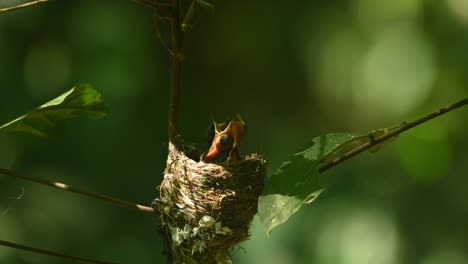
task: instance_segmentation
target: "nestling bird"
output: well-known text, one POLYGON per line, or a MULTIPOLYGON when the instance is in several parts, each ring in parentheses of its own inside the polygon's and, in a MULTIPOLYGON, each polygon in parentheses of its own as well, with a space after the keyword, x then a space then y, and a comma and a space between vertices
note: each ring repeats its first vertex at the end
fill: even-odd
POLYGON ((211 143, 211 146, 207 154, 202 157, 203 162, 210 162, 214 161, 218 162, 227 161, 227 162, 240 160, 239 149, 240 144, 243 140, 246 129, 245 123, 242 119, 238 113, 233 120, 226 126, 226 122, 220 123, 213 122, 208 131, 208 137, 211 143))

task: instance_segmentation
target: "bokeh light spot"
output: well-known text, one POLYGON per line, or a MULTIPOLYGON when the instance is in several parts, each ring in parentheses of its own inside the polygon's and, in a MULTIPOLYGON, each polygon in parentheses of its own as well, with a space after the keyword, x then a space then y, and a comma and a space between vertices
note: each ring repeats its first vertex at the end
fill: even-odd
POLYGON ((252 236, 245 242, 240 245, 244 249, 237 252, 234 251, 233 258, 234 256, 234 263, 259 263, 259 259, 261 263, 281 264, 286 263, 297 263, 295 255, 285 247, 285 244, 290 244, 292 238, 290 235, 295 233, 294 229, 298 227, 290 224, 281 225, 279 228, 275 229, 274 234, 268 237, 264 233, 261 222, 259 220, 258 216, 256 216, 253 222, 251 229, 252 236))
POLYGON ((314 39, 312 38, 307 50, 306 62, 309 79, 311 94, 314 98, 317 96, 321 99, 317 101, 324 112, 343 122, 348 122, 351 126, 355 120, 363 120, 363 118, 357 119, 352 117, 356 115, 354 106, 357 99, 354 95, 358 94, 355 90, 360 88, 356 86, 360 75, 360 65, 366 48, 366 44, 362 40, 354 29, 350 26, 347 30, 332 32, 329 36, 325 37, 323 48, 319 50, 315 50, 314 39), (347 116, 350 117, 343 120, 343 108, 347 109, 347 116))
POLYGON ((450 10, 455 16, 458 20, 466 25, 468 25, 468 1, 464 0, 447 0, 447 3, 450 10))
POLYGON ((361 264, 371 263, 390 264, 397 263, 398 254, 397 250, 398 246, 398 234, 391 217, 377 210, 369 209, 356 209, 352 210, 343 209, 329 221, 319 235, 318 254, 319 263, 361 264))
POLYGON ((364 0, 356 0, 354 3, 354 9, 359 22, 363 28, 368 30, 371 33, 377 33, 383 28, 396 22, 405 22, 403 23, 413 22, 419 13, 422 6, 422 0, 402 0, 386 1, 364 0))
POLYGON ((364 106, 368 109, 378 109, 394 116, 401 116, 407 113, 411 110, 419 106, 429 95, 433 86, 435 71, 435 66, 432 51, 429 45, 423 36, 417 31, 413 29, 397 27, 392 29, 382 32, 374 47, 371 48, 364 60, 363 69, 363 79, 359 99, 364 106))
POLYGON ((356 70, 356 64, 358 64, 363 52, 362 44, 354 32, 348 31, 344 31, 336 34, 330 38, 329 43, 324 49, 321 56, 320 79, 320 87, 324 93, 336 100, 347 100, 352 99, 353 94, 352 85, 355 81, 354 80, 358 74, 356 70))
POLYGON ((350 28, 346 31, 332 33, 320 53, 318 72, 314 72, 317 52, 310 46, 308 52, 308 65, 311 72, 311 82, 318 82, 318 87, 310 85, 312 89, 317 89, 320 94, 320 105, 327 113, 331 113, 341 120, 343 114, 342 109, 346 108, 347 120, 351 125, 361 127, 365 124, 387 117, 399 118, 416 108, 429 96, 434 85, 436 70, 432 48, 422 34, 415 28, 399 25, 382 31, 373 42, 366 42, 358 31, 350 28), (339 109, 335 108, 338 103, 342 107, 339 109))

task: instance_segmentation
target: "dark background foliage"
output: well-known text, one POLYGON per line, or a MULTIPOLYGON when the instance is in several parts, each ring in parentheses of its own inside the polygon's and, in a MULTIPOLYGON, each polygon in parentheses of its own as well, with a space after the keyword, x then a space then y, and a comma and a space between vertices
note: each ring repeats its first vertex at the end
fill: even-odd
MULTIPOLYGON (((350 1, 218 1, 214 15, 205 10, 197 11, 192 28, 186 35, 186 58, 184 67, 181 130, 185 140, 205 149, 204 132, 213 117, 220 121, 240 112, 249 128, 241 153, 258 152, 268 157, 271 170, 317 135, 338 131, 364 133, 372 129, 397 125, 467 96, 468 85, 468 4, 461 0, 406 0, 390 1, 354 0, 350 1)), ((167 51, 156 39, 151 10, 126 1, 58 0, 24 10, 0 14, 0 123, 6 122, 80 83, 91 83, 102 93, 111 111, 110 117, 97 121, 82 120, 71 124, 45 139, 24 135, 0 135, 0 166, 147 205, 156 195, 156 186, 161 182, 166 156, 169 63, 167 51)), ((267 239, 257 219, 253 224, 251 240, 234 251, 237 263, 319 263, 323 264, 388 263, 458 264, 468 262, 468 167, 468 116, 465 108, 411 130, 376 154, 364 154, 322 175, 321 180, 328 189, 315 203, 293 216, 289 222, 278 228, 267 239)), ((130 263, 163 263, 161 241, 152 218, 142 214, 68 193, 0 176, 0 239, 46 248, 66 253, 130 263)), ((0 263, 59 263, 63 261, 0 247, 0 263)), ((7 7, 20 1, 7 0, 0 4, 7 7)))

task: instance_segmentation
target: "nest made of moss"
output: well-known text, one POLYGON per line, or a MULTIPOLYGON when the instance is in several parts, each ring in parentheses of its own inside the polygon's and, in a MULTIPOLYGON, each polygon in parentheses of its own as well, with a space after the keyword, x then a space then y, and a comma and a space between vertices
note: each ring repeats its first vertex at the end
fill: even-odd
POLYGON ((206 163, 197 160, 198 155, 193 150, 189 152, 184 145, 176 146, 170 142, 166 169, 160 189, 160 201, 159 210, 161 218, 162 226, 170 237, 173 263, 229 263, 229 250, 234 246, 248 239, 250 226, 257 209, 258 198, 264 188, 266 176, 267 164, 265 159, 257 154, 252 154, 234 162, 206 163))

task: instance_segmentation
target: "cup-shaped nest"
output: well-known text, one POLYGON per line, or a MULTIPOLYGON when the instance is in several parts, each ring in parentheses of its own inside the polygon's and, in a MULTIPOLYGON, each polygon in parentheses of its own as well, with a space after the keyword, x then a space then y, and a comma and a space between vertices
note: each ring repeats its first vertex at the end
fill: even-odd
POLYGON ((234 246, 248 239, 250 226, 257 209, 258 198, 263 189, 265 184, 267 165, 266 161, 261 155, 253 154, 248 156, 239 161, 216 163, 207 163, 189 158, 183 148, 170 144, 166 170, 160 189, 160 204, 159 209, 163 229, 170 239, 173 263, 230 263, 229 256, 229 250, 234 246))

